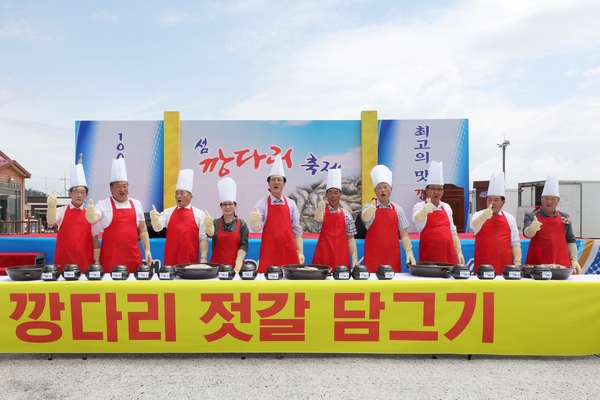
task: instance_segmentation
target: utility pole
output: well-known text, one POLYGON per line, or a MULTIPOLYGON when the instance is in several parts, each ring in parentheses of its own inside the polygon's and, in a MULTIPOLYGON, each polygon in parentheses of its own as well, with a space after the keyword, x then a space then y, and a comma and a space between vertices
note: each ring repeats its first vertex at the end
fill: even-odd
POLYGON ((510 146, 510 141, 505 139, 504 140, 501 144, 498 144, 498 147, 502 149, 502 171, 504 174, 505 184, 506 182, 505 161, 505 154, 506 148, 509 144, 510 146))
POLYGON ((66 182, 67 178, 66 180, 66 174, 64 174, 63 178, 59 178, 58 180, 62 180, 64 185, 64 191, 62 196, 67 196, 66 182))

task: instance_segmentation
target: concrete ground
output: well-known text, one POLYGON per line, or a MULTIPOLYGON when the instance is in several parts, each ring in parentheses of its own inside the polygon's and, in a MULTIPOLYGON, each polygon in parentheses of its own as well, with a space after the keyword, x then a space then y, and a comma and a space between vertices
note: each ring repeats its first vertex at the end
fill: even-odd
POLYGON ((4 399, 188 399, 194 398, 211 399, 311 399, 320 398, 343 399, 392 399, 396 398, 443 399, 595 399, 600 397, 600 358, 594 355, 574 357, 475 356, 469 361, 466 356, 440 355, 435 359, 428 355, 385 355, 285 354, 279 360, 276 354, 248 354, 244 360, 239 354, 88 354, 85 361, 80 354, 54 354, 51 361, 46 354, 0 354, 0 396, 4 399))

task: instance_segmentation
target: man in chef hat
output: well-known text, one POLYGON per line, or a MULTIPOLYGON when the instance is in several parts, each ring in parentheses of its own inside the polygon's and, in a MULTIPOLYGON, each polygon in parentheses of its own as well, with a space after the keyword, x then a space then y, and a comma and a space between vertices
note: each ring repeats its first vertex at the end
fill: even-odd
POLYGON ((314 264, 320 264, 333 267, 341 265, 347 266, 351 268, 358 263, 358 259, 356 243, 354 237, 358 233, 354 221, 350 212, 340 206, 340 201, 342 194, 342 190, 341 169, 329 169, 327 176, 326 197, 328 202, 327 206, 320 196, 314 218, 318 223, 318 230, 320 234, 315 250, 313 261, 314 264), (350 253, 352 261, 350 261, 349 255, 350 253))
POLYGON ((125 162, 124 158, 112 159, 110 187, 111 197, 97 202, 95 206, 91 198, 86 211, 86 219, 91 224, 99 223, 100 228, 103 232, 102 241, 102 248, 100 256, 100 263, 105 269, 110 271, 116 265, 126 265, 132 274, 142 262, 142 257, 138 240, 138 235, 141 240, 145 255, 145 260, 149 266, 152 261, 149 238, 142 205, 140 201, 129 197, 129 189, 125 162))
POLYGON ((471 223, 475 237, 475 248, 474 259, 475 273, 481 264, 489 264, 493 266, 499 276, 506 265, 521 265, 522 255, 518 228, 514 216, 502 210, 505 203, 505 194, 504 173, 491 174, 486 200, 487 208, 472 214, 471 223))
POLYGON ((58 265, 61 272, 66 264, 78 264, 84 273, 89 265, 99 262, 100 252, 99 239, 98 241, 99 228, 97 224, 91 225, 85 221, 86 211, 84 203, 88 193, 88 189, 80 154, 79 163, 70 167, 70 184, 69 195, 71 202, 67 205, 57 209, 57 197, 55 191, 47 198, 47 217, 48 227, 58 226, 58 232, 53 263, 58 265))
POLYGON ((413 208, 412 219, 420 235, 419 248, 419 261, 424 262, 439 262, 464 264, 465 262, 453 217, 452 210, 448 204, 441 201, 444 189, 443 166, 441 162, 431 161, 427 177, 427 185, 425 189, 426 200, 415 204, 413 208))
POLYGON ((281 155, 277 155, 272 166, 271 171, 267 179, 270 193, 267 197, 259 200, 250 215, 250 227, 255 232, 262 232, 259 262, 259 273, 265 273, 268 266, 274 265, 279 266, 290 264, 304 263, 302 234, 303 230, 299 222, 300 215, 296 203, 291 199, 282 194, 286 181, 281 155))
POLYGON ((215 221, 206 210, 205 227, 207 235, 212 238, 212 249, 211 262, 216 263, 234 266, 235 272, 239 273, 248 249, 248 242, 249 230, 247 224, 236 215, 236 200, 237 186, 234 180, 230 176, 220 180, 217 184, 220 198, 220 205, 222 212, 222 216, 215 221))
POLYGON ((400 237, 406 254, 406 263, 415 264, 411 241, 408 234, 409 222, 402 208, 398 205, 390 201, 392 190, 392 173, 386 165, 377 165, 370 172, 371 177, 377 199, 364 205, 361 212, 361 217, 367 230, 364 245, 364 263, 370 272, 375 272, 380 265, 384 264, 391 265, 395 272, 401 272, 400 251, 398 237, 400 237))
POLYGON ((558 175, 548 175, 541 197, 541 207, 537 206, 534 211, 525 215, 523 232, 526 237, 531 238, 527 254, 526 264, 530 265, 549 264, 558 264, 564 266, 571 266, 576 274, 580 272, 581 268, 578 262, 578 252, 570 218, 568 214, 558 211, 557 207, 560 200, 558 175))
POLYGON ((194 175, 192 168, 179 171, 175 194, 176 206, 171 207, 159 213, 153 204, 150 214, 151 224, 155 232, 160 232, 163 228, 167 228, 166 240, 164 250, 164 265, 191 264, 198 263, 200 250, 200 262, 207 262, 208 250, 208 242, 204 227, 205 213, 199 209, 191 206, 194 175))

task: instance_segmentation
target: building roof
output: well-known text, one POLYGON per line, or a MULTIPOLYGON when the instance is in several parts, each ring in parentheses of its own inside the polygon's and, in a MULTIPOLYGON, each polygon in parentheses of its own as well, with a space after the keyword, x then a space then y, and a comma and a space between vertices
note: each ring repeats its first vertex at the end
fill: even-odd
POLYGON ((25 169, 16 161, 11 159, 4 153, 0 150, 0 170, 11 167, 15 170, 21 175, 25 178, 31 178, 31 174, 25 169))

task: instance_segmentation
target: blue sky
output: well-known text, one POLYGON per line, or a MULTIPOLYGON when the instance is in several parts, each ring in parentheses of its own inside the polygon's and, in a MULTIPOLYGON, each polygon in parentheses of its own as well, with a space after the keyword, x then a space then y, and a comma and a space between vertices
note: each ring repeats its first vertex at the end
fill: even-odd
POLYGON ((478 1, 364 1, 356 0, 286 1, 59 1, 0 1, 0 149, 34 175, 26 186, 44 190, 63 190, 62 176, 68 173, 74 147, 74 121, 79 120, 161 120, 165 110, 179 110, 183 120, 221 119, 226 120, 277 120, 360 119, 361 110, 377 110, 380 119, 469 118, 471 180, 487 180, 492 172, 501 172, 502 153, 497 145, 506 137, 511 143, 506 151, 507 187, 516 189, 517 183, 544 179, 548 173, 558 172, 560 179, 600 179, 600 159, 597 155, 600 106, 600 2, 591 0, 478 1))

